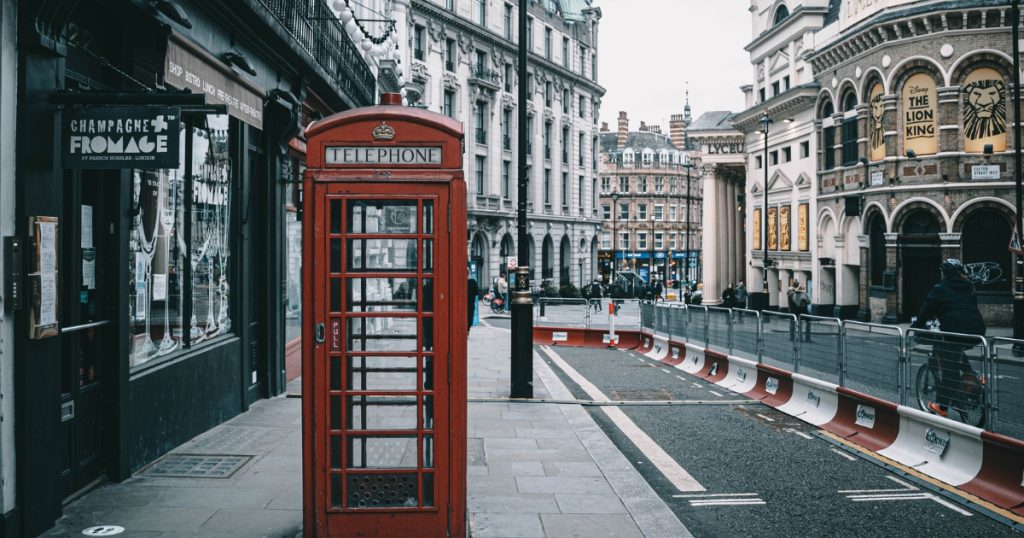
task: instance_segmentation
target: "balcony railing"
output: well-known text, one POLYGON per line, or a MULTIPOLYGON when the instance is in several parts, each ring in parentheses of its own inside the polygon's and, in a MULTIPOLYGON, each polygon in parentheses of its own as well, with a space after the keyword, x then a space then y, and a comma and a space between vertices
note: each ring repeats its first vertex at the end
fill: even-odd
POLYGON ((371 70, 364 60, 361 53, 325 2, 296 2, 292 0, 259 0, 295 41, 327 75, 332 83, 343 93, 352 96, 357 103, 368 105, 374 102, 375 83, 371 70))
POLYGON ((479 144, 487 144, 487 132, 483 129, 478 128, 475 130, 476 138, 476 142, 479 144))
POLYGON ((414 52, 414 57, 416 60, 423 61, 425 56, 424 51, 421 49, 415 49, 414 52))
POLYGON ((455 71, 455 67, 454 62, 453 62, 449 60, 445 62, 445 67, 446 71, 453 72, 455 71))
POLYGON ((489 69, 480 65, 473 65, 471 72, 471 81, 482 82, 492 86, 496 89, 499 87, 499 75, 497 71, 489 69))
POLYGON ((502 138, 502 145, 503 149, 507 150, 511 150, 511 137, 508 135, 503 135, 502 138))

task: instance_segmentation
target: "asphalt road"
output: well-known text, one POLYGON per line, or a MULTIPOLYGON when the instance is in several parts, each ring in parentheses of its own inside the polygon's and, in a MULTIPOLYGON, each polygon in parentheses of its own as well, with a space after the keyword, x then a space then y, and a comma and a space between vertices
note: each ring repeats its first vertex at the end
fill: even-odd
MULTIPOLYGON (((875 464, 839 449, 818 435, 816 428, 761 404, 713 404, 715 400, 735 400, 743 397, 631 352, 558 347, 553 350, 573 368, 612 400, 709 400, 703 405, 621 407, 629 418, 707 490, 682 494, 599 408, 587 407, 593 417, 696 537, 743 536, 1018 536, 1010 527, 938 495, 875 464)), ((591 399, 582 388, 542 352, 541 355, 578 399, 591 399)))

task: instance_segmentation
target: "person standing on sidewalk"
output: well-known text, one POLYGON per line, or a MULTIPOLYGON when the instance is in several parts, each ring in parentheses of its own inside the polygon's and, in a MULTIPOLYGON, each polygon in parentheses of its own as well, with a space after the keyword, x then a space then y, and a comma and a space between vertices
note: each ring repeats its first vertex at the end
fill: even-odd
POLYGON ((502 306, 503 312, 508 312, 508 284, 505 278, 504 273, 498 277, 496 285, 498 295, 502 298, 502 306))
MULTIPOLYGON (((928 321, 937 318, 942 332, 985 336, 986 326, 980 313, 973 284, 966 278, 966 272, 960 260, 952 258, 944 261, 939 267, 943 279, 931 288, 911 328, 925 329, 928 321)), ((964 354, 966 350, 978 345, 978 341, 950 336, 940 336, 934 340, 933 349, 939 368, 936 402, 929 402, 928 407, 932 412, 941 416, 947 416, 949 406, 956 407, 959 403, 958 395, 962 392, 962 379, 973 371, 964 354)))
POLYGON ((744 281, 740 280, 735 289, 735 300, 738 308, 747 308, 747 296, 748 296, 744 281))

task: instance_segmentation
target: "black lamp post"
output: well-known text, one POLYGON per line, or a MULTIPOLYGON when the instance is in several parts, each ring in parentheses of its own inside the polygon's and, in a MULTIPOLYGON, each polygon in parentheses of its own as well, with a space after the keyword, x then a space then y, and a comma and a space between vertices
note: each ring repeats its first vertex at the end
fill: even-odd
POLYGON ((656 217, 653 208, 653 204, 651 204, 651 214, 650 218, 651 224, 650 248, 649 273, 648 284, 652 286, 654 282, 655 264, 655 243, 654 245, 656 217))
POLYGON ((518 63, 518 122, 517 241, 518 259, 521 265, 517 266, 514 296, 511 307, 512 318, 511 331, 511 381, 510 393, 513 398, 533 398, 533 309, 529 273, 529 240, 527 227, 528 191, 529 182, 526 163, 529 133, 526 128, 528 122, 527 109, 528 92, 527 83, 527 12, 530 1, 519 0, 518 63))
POLYGON ((619 196, 617 192, 612 194, 612 217, 613 221, 612 238, 612 265, 609 284, 614 283, 616 272, 617 274, 617 232, 616 223, 618 208, 618 202, 619 196))
POLYGON ((762 236, 763 262, 764 267, 763 274, 763 288, 766 295, 766 308, 770 303, 770 296, 768 271, 771 264, 768 254, 768 167, 768 142, 769 126, 773 121, 769 116, 766 108, 760 120, 763 127, 762 131, 764 135, 763 166, 764 172, 764 182, 762 192, 763 196, 762 213, 762 236))
MULTIPOLYGON (((1020 249, 1020 234, 1024 232, 1024 214, 1021 209, 1024 204, 1024 186, 1022 186, 1022 163, 1020 87, 1020 55, 1019 44, 1020 4, 1019 0, 1013 0, 1011 11, 1011 17, 1013 21, 1012 32, 1012 43, 1014 91, 1014 119, 1014 166, 1016 205, 1015 226, 1015 239, 1018 243, 1017 248, 1020 249)), ((1024 256, 1018 253, 1017 258, 1016 284, 1013 296, 1013 337, 1019 339, 1024 337, 1024 256)))
POLYGON ((692 227, 691 206, 691 170, 694 166, 688 154, 684 156, 684 165, 687 175, 686 208, 686 215, 685 219, 686 225, 686 240, 685 271, 687 286, 690 286, 690 255, 692 227))

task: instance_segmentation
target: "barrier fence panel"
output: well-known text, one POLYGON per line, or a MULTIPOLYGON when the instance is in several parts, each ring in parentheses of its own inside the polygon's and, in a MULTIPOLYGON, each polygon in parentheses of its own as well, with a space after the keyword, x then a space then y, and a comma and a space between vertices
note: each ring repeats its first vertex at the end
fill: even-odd
POLYGON ((707 307, 700 305, 688 305, 686 309, 687 338, 686 339, 688 343, 700 344, 707 345, 707 307))
POLYGON ((655 328, 655 304, 648 301, 644 301, 640 303, 640 324, 642 329, 648 330, 653 332, 655 328))
POLYGON ((797 344, 794 335, 796 328, 797 318, 793 314, 763 311, 761 317, 761 329, 762 343, 761 362, 773 366, 792 371, 796 370, 798 358, 797 344))
POLYGON ((907 396, 911 405, 927 411, 930 401, 947 407, 948 417, 974 426, 985 427, 992 398, 987 381, 990 369, 987 339, 979 336, 909 329, 905 341, 910 389, 907 396))
POLYGON ((991 375, 987 380, 989 392, 992 396, 993 412, 990 422, 993 431, 1019 439, 1024 439, 1024 340, 1016 340, 1008 338, 993 338, 990 343, 991 347, 992 365, 991 375))
POLYGON ((590 317, 590 328, 596 328, 605 329, 609 328, 608 306, 609 302, 615 305, 617 313, 615 319, 615 325, 616 329, 628 330, 639 330, 641 327, 641 301, 638 299, 614 299, 604 298, 601 305, 603 307, 600 312, 592 310, 590 317))
POLYGON ((669 316, 671 309, 663 303, 659 305, 655 304, 655 333, 667 337, 670 335, 670 325, 669 316))
POLYGON ((906 405, 906 392, 900 389, 905 386, 902 356, 904 332, 899 326, 874 324, 850 321, 843 321, 843 368, 844 376, 843 385, 851 389, 894 402, 906 405))
POLYGON ((680 340, 684 340, 687 336, 687 310, 685 306, 679 305, 671 305, 668 307, 669 329, 670 338, 680 340))
POLYGON ((841 380, 841 339, 842 323, 840 319, 806 315, 801 315, 795 325, 791 335, 797 343, 798 349, 798 362, 796 371, 814 378, 839 384, 841 380))
POLYGON ((760 361, 760 313, 757 311, 741 309, 732 309, 732 343, 730 354, 750 360, 760 361))
POLYGON ((542 297, 534 306, 534 316, 535 324, 539 326, 570 327, 584 328, 588 326, 588 321, 590 314, 588 308, 589 302, 584 299, 571 299, 542 297))
POLYGON ((713 350, 728 354, 731 346, 731 313, 730 309, 717 307, 706 307, 707 331, 707 339, 706 346, 713 350))

